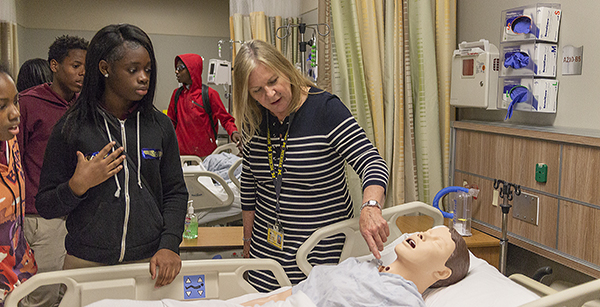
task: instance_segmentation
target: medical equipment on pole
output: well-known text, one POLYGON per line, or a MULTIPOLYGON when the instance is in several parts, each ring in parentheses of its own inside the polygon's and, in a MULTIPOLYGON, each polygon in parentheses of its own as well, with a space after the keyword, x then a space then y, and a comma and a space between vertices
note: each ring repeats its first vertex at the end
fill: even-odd
MULTIPOLYGON (((316 41, 314 33, 316 32, 321 36, 325 36, 329 35, 330 31, 330 27, 328 24, 324 23, 311 24, 307 25, 306 23, 301 23, 297 24, 289 24, 285 26, 281 26, 277 28, 275 33, 277 38, 283 40, 293 33, 291 33, 291 28, 297 27, 300 34, 299 45, 299 50, 302 54, 300 64, 302 73, 306 76, 308 72, 306 66, 307 59, 306 58, 307 45, 311 46, 311 54, 308 56, 312 57, 311 62, 311 69, 316 69, 317 64, 316 59, 316 47, 314 49, 313 46, 316 46, 316 41), (304 41, 304 36, 307 27, 313 30, 312 39, 308 41, 304 41), (327 30, 323 34, 319 28, 319 27, 322 26, 327 30), (280 30, 284 30, 285 28, 285 33, 282 35, 279 34, 280 30)), ((316 81, 316 73, 313 73, 314 77, 314 81, 316 81)))
POLYGON ((228 85, 232 85, 231 78, 231 63, 228 61, 220 59, 209 59, 209 66, 207 82, 212 84, 219 85, 223 84, 228 85))
POLYGON ((231 62, 226 60, 220 59, 222 55, 222 45, 229 42, 231 51, 233 48, 233 44, 238 43, 244 43, 243 41, 229 40, 225 41, 220 39, 217 43, 218 47, 218 51, 219 59, 209 59, 209 68, 207 78, 207 84, 223 85, 225 91, 224 96, 227 101, 227 111, 231 113, 232 109, 232 96, 231 92, 232 82, 231 78, 232 72, 231 62))

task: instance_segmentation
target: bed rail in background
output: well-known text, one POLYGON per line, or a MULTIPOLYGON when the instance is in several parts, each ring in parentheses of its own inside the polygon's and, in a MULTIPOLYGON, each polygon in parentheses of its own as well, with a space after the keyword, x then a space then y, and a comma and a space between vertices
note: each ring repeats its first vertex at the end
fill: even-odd
POLYGON ((104 299, 123 299, 158 300, 167 298, 179 300, 184 300, 189 297, 193 298, 220 299, 224 300, 240 296, 245 294, 258 292, 248 282, 243 279, 243 273, 248 270, 269 270, 273 272, 281 286, 292 286, 282 267, 276 261, 269 259, 224 259, 222 260, 206 260, 184 261, 180 273, 171 284, 155 289, 154 282, 150 277, 148 263, 130 264, 78 269, 41 273, 34 276, 18 287, 8 296, 4 306, 9 307, 16 307, 21 299, 40 286, 55 284, 65 284, 67 289, 59 306, 77 307, 82 306, 104 299), (203 276, 203 286, 197 282, 199 277, 203 276))
MULTIPOLYGON (((359 225, 359 217, 355 218, 333 224, 322 228, 314 232, 301 246, 298 250, 296 258, 298 265, 303 272, 308 275, 312 269, 312 267, 307 260, 307 256, 320 240, 339 233, 345 233, 346 239, 342 252, 340 262, 352 256, 362 256, 370 254, 370 251, 360 232, 359 225)), ((390 229, 390 238, 398 238, 402 233, 397 226, 396 221, 399 216, 419 213, 433 217, 433 225, 443 225, 443 217, 440 211, 432 206, 419 201, 412 202, 383 209, 382 214, 387 221, 390 229)), ((393 241, 394 240, 388 240, 386 245, 393 241)))
POLYGON ((564 290, 558 291, 535 281, 521 274, 512 274, 509 278, 517 283, 542 296, 540 299, 520 306, 521 307, 580 307, 587 302, 600 299, 600 279, 590 281, 564 290))

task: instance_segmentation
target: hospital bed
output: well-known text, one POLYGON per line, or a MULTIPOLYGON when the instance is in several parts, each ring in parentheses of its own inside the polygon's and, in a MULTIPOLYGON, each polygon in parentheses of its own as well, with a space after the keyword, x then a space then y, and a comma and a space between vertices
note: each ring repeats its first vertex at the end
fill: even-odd
POLYGON ((232 153, 229 157, 237 155, 239 151, 233 142, 217 147, 210 156, 206 157, 204 161, 196 156, 181 156, 181 161, 184 178, 189 195, 189 200, 192 200, 198 220, 198 225, 209 226, 223 224, 241 219, 240 184, 235 172, 242 162, 241 158, 237 159, 234 163, 230 165, 226 173, 230 181, 228 182, 220 175, 216 171, 205 168, 206 160, 217 156, 224 152, 232 153))
MULTIPOLYGON (((205 286, 203 293, 207 299, 219 299, 225 301, 198 301, 196 306, 240 306, 236 304, 270 294, 258 293, 246 283, 242 276, 243 272, 249 269, 256 269, 261 265, 268 265, 283 286, 282 290, 288 289, 289 283, 282 270, 278 265, 268 261, 259 263, 256 259, 228 259, 226 260, 208 260, 184 261, 182 271, 173 283, 159 289, 153 289, 153 282, 149 276, 147 264, 137 264, 44 273, 36 275, 18 287, 9 295, 6 306, 16 306, 16 302, 38 286, 47 284, 64 283, 67 287, 66 297, 68 304, 61 303, 61 306, 81 306, 100 299, 126 299, 145 300, 172 299, 177 301, 159 301, 160 306, 173 306, 179 301, 186 306, 192 306, 190 301, 185 301, 185 277, 203 275, 205 286)), ((486 262, 472 255, 469 274, 461 281, 451 286, 426 290, 423 296, 427 306, 433 307, 452 306, 521 306, 525 307, 546 306, 581 306, 582 302, 600 297, 600 279, 558 292, 532 280, 522 275, 514 275, 508 278, 486 262)), ((346 234, 347 238, 342 254, 342 258, 354 256, 364 259, 372 258, 358 229, 358 218, 324 227, 315 232, 299 250, 298 263, 304 272, 310 271, 311 267, 306 260, 310 247, 331 234, 342 233, 346 234)), ((429 205, 419 202, 413 202, 382 210, 390 227, 391 234, 385 249, 381 254, 385 265, 395 259, 393 247, 406 238, 409 234, 402 234, 395 224, 398 215, 421 214, 432 216, 434 225, 441 225, 443 221, 441 213, 429 205)), ((102 306, 134 306, 131 301, 116 300, 104 301, 108 304, 102 306)), ((150 302, 144 300, 144 304, 149 306, 150 302)))

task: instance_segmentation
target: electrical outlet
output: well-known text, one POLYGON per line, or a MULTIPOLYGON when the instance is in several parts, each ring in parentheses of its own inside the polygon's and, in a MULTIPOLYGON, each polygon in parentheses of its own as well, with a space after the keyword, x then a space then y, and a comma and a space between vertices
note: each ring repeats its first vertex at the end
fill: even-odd
POLYGON ((498 206, 499 198, 499 190, 494 189, 493 192, 492 202, 492 206, 498 207, 496 206, 498 206))
POLYGON ((546 183, 547 181, 547 176, 548 168, 546 164, 544 163, 537 163, 536 165, 535 180, 540 183, 546 183))

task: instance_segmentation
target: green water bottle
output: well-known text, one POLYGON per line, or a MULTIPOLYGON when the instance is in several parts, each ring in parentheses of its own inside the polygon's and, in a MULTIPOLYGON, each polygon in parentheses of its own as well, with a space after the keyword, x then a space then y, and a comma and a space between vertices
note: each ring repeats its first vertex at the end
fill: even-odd
POLYGON ((198 236, 198 222, 197 217, 194 213, 193 200, 189 200, 188 212, 185 218, 185 229, 183 234, 183 238, 186 239, 196 239, 198 236))

